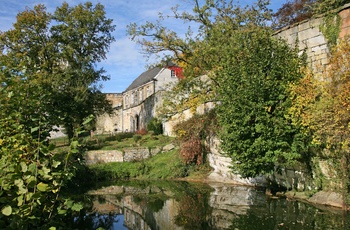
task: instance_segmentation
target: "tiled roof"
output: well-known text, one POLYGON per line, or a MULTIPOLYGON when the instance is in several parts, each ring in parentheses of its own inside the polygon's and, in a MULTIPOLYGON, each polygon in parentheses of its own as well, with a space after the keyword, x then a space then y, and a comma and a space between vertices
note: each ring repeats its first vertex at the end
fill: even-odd
POLYGON ((154 67, 144 72, 135 79, 128 87, 125 91, 128 91, 136 88, 140 86, 153 80, 157 74, 161 71, 162 68, 160 67, 154 67))

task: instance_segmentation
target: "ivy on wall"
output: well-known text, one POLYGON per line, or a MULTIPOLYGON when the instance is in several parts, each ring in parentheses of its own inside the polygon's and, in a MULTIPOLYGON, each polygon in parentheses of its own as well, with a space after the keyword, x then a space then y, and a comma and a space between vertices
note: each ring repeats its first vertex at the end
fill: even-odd
POLYGON ((324 19, 324 23, 320 26, 320 29, 323 34, 327 40, 328 41, 328 45, 331 51, 336 45, 339 37, 341 21, 341 17, 337 14, 331 13, 333 14, 327 14, 324 19))

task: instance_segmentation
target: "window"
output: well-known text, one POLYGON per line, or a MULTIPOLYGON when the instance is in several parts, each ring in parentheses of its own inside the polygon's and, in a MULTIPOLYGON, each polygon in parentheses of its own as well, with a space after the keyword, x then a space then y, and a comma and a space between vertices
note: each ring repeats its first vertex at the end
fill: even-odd
POLYGON ((175 77, 175 70, 171 70, 171 77, 175 77))
POLYGON ((143 93, 142 88, 139 92, 139 97, 140 103, 143 99, 143 93))
POLYGON ((129 103, 129 96, 127 94, 125 97, 125 105, 128 105, 129 103))
POLYGON ((150 88, 151 87, 147 86, 146 91, 146 97, 150 96, 150 88))
POLYGON ((135 102, 135 95, 136 94, 132 93, 131 98, 131 104, 134 104, 135 102))

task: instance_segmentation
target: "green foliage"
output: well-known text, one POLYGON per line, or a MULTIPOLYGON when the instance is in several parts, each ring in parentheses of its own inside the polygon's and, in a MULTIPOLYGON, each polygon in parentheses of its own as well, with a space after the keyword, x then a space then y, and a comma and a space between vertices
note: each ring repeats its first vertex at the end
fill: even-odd
MULTIPOLYGON (((0 89, 0 102, 1 106, 0 117, 0 207, 0 227, 8 229, 26 229, 49 228, 52 219, 62 217, 80 209, 81 205, 71 200, 64 198, 61 194, 62 189, 74 176, 76 171, 77 161, 80 154, 79 145, 76 141, 72 141, 70 151, 63 154, 53 154, 54 146, 48 144, 46 137, 50 129, 48 121, 40 114, 41 106, 39 98, 26 97, 26 92, 20 91, 21 87, 26 86, 26 81, 22 80, 14 84, 7 84, 0 89), (19 110, 12 110, 17 105, 19 109, 22 105, 27 111, 26 115, 19 110)), ((3 81, 5 76, 1 73, 0 77, 3 81)))
MULTIPOLYGON (((74 126, 69 137, 82 135, 85 126, 93 120, 92 114, 103 107, 91 107, 86 103, 104 103, 91 85, 102 78, 102 72, 92 69, 93 63, 103 57, 110 41, 109 30, 113 29, 109 21, 104 20, 103 6, 99 5, 93 10, 90 3, 71 8, 66 3, 55 12, 56 22, 52 21, 53 16, 47 12, 43 5, 35 6, 33 11, 28 9, 18 14, 14 28, 0 34, 0 67, 0 185, 0 228, 7 229, 52 229, 62 225, 58 220, 70 215, 74 212, 79 212, 82 207, 81 203, 65 197, 63 192, 68 185, 73 188, 77 187, 75 177, 77 171, 84 168, 81 163, 83 149, 77 138, 70 139, 70 146, 63 151, 57 151, 54 145, 49 143, 48 137, 53 125, 68 124, 66 119, 70 120, 69 126, 74 126), (81 46, 71 47, 67 43, 74 44, 63 38, 79 31, 89 37, 76 42, 81 46), (86 30, 82 31, 72 25, 87 25, 79 22, 86 16, 96 29, 92 33, 86 30), (100 32, 107 40, 97 37, 97 42, 94 36, 100 32), (68 97, 67 101, 62 100, 62 94, 68 97), (56 18, 64 15, 65 19, 56 18), (101 24, 104 31, 99 30, 101 24), (94 14, 97 18, 90 18, 94 14), (84 50, 84 54, 77 54, 84 50), (64 9, 70 12, 63 13, 64 9)), ((93 27, 84 28, 89 30, 93 27)))
POLYGON ((142 136, 137 134, 136 134, 133 136, 133 140, 136 142, 134 143, 138 143, 142 138, 142 136))
POLYGON ((316 14, 329 13, 340 7, 341 7, 350 2, 349 0, 316 0, 316 4, 313 5, 313 10, 316 14))
POLYGON ((349 191, 349 179, 350 171, 348 166, 350 161, 349 140, 350 134, 349 125, 350 121, 349 117, 350 105, 350 77, 350 44, 349 37, 339 41, 332 54, 329 67, 325 71, 321 80, 311 75, 308 75, 299 81, 299 83, 292 87, 293 97, 293 106, 290 111, 295 123, 301 124, 306 132, 311 134, 313 147, 320 151, 318 156, 335 161, 334 168, 337 172, 336 178, 342 180, 342 187, 344 198, 349 191))
POLYGON ((233 168, 245 177, 250 177, 272 172, 276 165, 282 165, 291 164, 300 159, 302 151, 301 145, 303 141, 298 130, 286 117, 290 102, 287 91, 290 82, 297 81, 301 76, 299 69, 301 64, 296 51, 289 48, 287 44, 274 38, 268 29, 258 26, 253 30, 244 28, 232 32, 228 42, 219 44, 214 41, 214 46, 221 50, 220 70, 216 71, 217 81, 220 86, 218 90, 221 103, 218 108, 219 123, 222 127, 223 131, 220 136, 222 140, 221 149, 233 159, 233 168), (231 44, 240 44, 233 48, 231 44))
POLYGON ((97 85, 99 81, 108 79, 103 69, 95 69, 95 64, 105 58, 110 44, 114 39, 111 34, 114 29, 111 19, 106 19, 103 5, 97 4, 94 8, 91 2, 71 7, 66 2, 52 14, 48 13, 44 5, 38 5, 31 9, 18 13, 14 28, 2 33, 0 37, 0 48, 1 52, 0 59, 2 72, 11 73, 19 79, 27 81, 26 93, 28 97, 41 97, 42 113, 46 114, 46 118, 50 121, 50 125, 64 125, 70 139, 74 136, 86 117, 92 114, 109 111, 111 107, 97 85))
MULTIPOLYGON (((113 136, 109 136, 97 135, 92 139, 88 138, 84 139, 83 143, 85 143, 85 147, 90 150, 102 149, 103 150, 123 150, 123 149, 131 146, 135 146, 135 141, 133 137, 136 134, 132 133, 120 133, 113 136)), ((139 140, 139 146, 144 147, 153 148, 164 145, 169 144, 173 142, 174 138, 168 136, 147 134, 147 135, 142 136, 141 140, 139 140)))
POLYGON ((115 135, 116 141, 120 141, 119 142, 125 139, 130 138, 135 134, 129 132, 125 132, 123 133, 119 133, 115 135))
POLYGON ((96 180, 99 181, 114 180, 127 179, 134 178, 141 175, 145 172, 145 165, 141 162, 127 162, 121 163, 115 162, 117 163, 110 163, 94 165, 90 167, 96 180))
POLYGON ((158 135, 163 134, 163 127, 162 123, 159 119, 155 118, 151 118, 153 119, 147 123, 147 130, 149 131, 153 131, 154 135, 158 135))
POLYGON ((331 50, 336 46, 340 32, 341 18, 338 14, 327 14, 324 19, 324 23, 325 24, 321 25, 320 29, 326 38, 327 39, 330 50, 331 50))

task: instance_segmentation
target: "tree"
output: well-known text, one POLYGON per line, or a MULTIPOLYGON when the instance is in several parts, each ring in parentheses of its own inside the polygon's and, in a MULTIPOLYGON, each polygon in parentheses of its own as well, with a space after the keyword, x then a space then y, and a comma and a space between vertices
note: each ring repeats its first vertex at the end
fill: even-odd
POLYGON ((281 8, 280 7, 274 15, 274 22, 272 26, 273 28, 278 29, 282 28, 289 25, 311 18, 313 15, 313 5, 315 4, 316 0, 292 0, 294 1, 289 1, 283 4, 281 8))
POLYGON ((182 105, 190 104, 194 107, 206 100, 218 101, 217 117, 222 129, 220 136, 222 140, 221 149, 234 160, 233 169, 246 177, 254 176, 274 170, 276 165, 282 166, 300 159, 304 143, 303 136, 295 126, 285 117, 291 102, 288 98, 288 87, 290 82, 296 81, 302 76, 299 67, 303 64, 297 55, 297 51, 289 48, 286 43, 272 37, 272 31, 268 25, 271 19, 271 11, 267 7, 269 2, 261 0, 251 6, 243 7, 234 4, 234 1, 218 1, 207 1, 201 6, 199 1, 194 1, 193 14, 187 13, 181 14, 174 10, 175 17, 198 24, 198 33, 188 32, 183 40, 176 33, 170 31, 158 24, 148 24, 138 27, 134 24, 130 26, 129 32, 137 42, 144 46, 145 51, 151 53, 167 50, 173 52, 175 61, 185 66, 185 80, 180 83, 179 90, 183 89, 186 93, 181 95, 179 100, 182 105), (195 83, 200 75, 206 75, 210 84, 195 83), (183 100, 190 100, 199 102, 183 104, 183 100), (135 39, 139 36, 143 39, 135 39))
POLYGON ((30 81, 30 85, 40 85, 41 90, 47 92, 45 100, 47 105, 44 109, 53 125, 64 125, 70 138, 74 136, 75 131, 87 116, 101 112, 109 111, 110 107, 108 102, 101 92, 97 81, 108 79, 103 69, 96 69, 95 64, 105 58, 110 44, 114 39, 110 33, 116 28, 112 24, 112 20, 106 18, 103 5, 98 4, 94 7, 88 2, 71 8, 66 2, 52 14, 46 12, 46 8, 42 5, 35 6, 33 10, 27 9, 17 15, 17 20, 13 29, 1 33, 0 45, 2 52, 1 58, 3 68, 22 76, 30 81))
POLYGON ((52 128, 49 115, 45 112, 47 108, 46 99, 49 94, 42 89, 40 85, 33 85, 30 80, 22 76, 13 75, 15 71, 4 68, 0 73, 0 147, 0 228, 13 229, 32 229, 43 228, 47 229, 52 226, 50 222, 55 217, 59 218, 74 211, 80 211, 82 205, 62 196, 61 190, 74 175, 79 164, 77 159, 80 154, 77 141, 73 141, 71 148, 66 154, 53 153, 54 146, 48 144, 47 135, 52 128))
POLYGON ((289 83, 302 78, 298 68, 303 64, 297 55, 297 51, 292 49, 283 41, 273 38, 271 31, 267 28, 258 26, 253 30, 243 27, 231 33, 227 42, 214 45, 221 50, 221 70, 214 71, 219 85, 217 92, 221 103, 218 107, 218 119, 223 131, 220 136, 222 141, 221 149, 233 159, 233 169, 245 177, 252 177, 266 173, 270 173, 279 168, 291 165, 301 159, 303 153, 304 137, 286 116, 291 105, 288 96, 289 83), (231 44, 240 44, 235 46, 231 44))
MULTIPOLYGON (((336 9, 345 5, 350 2, 349 0, 292 0, 283 4, 277 11, 274 15, 274 21, 272 25, 273 29, 280 29, 286 26, 288 26, 301 21, 311 18, 315 15, 326 14, 333 14, 336 9)), ((330 19, 334 21, 334 18, 330 19)))
POLYGON ((62 153, 53 152, 54 146, 49 144, 48 137, 53 125, 64 124, 68 127, 73 127, 70 131, 70 137, 89 121, 85 117, 107 108, 106 100, 96 86, 97 81, 105 78, 103 70, 95 70, 94 63, 104 58, 110 43, 113 39, 110 33, 114 28, 111 24, 111 20, 105 20, 103 6, 99 4, 93 9, 91 3, 71 8, 65 3, 52 15, 48 13, 43 5, 35 6, 33 10, 27 9, 17 15, 17 19, 13 29, 0 33, 0 108, 0 228, 13 229, 48 229, 54 226, 52 220, 56 218, 61 220, 63 216, 76 212, 82 208, 82 204, 65 197, 61 190, 71 181, 80 165, 81 149, 77 140, 71 140, 71 145, 69 151, 62 153), (69 39, 75 39, 79 43, 70 43, 69 39))

